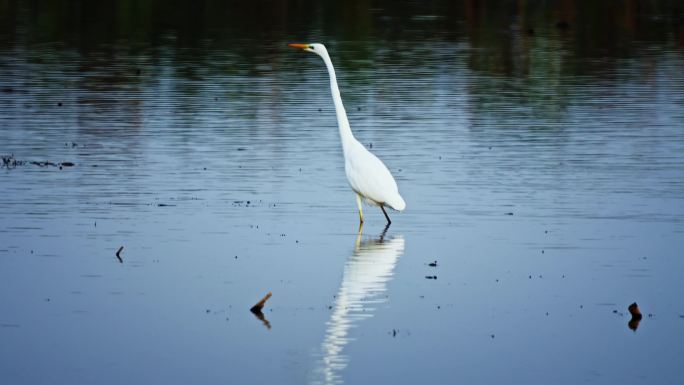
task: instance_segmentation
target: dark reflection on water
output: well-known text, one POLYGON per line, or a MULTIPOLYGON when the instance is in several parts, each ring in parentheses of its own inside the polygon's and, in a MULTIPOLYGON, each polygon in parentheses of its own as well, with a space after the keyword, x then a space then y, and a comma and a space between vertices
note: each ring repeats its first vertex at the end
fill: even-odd
MULTIPOLYGON (((46 2, 0 1, 0 154, 27 163, 0 170, 0 382, 16 384, 65 383, 302 383, 306 382, 359 383, 507 383, 513 378, 522 383, 673 383, 678 378, 684 308, 680 297, 684 219, 684 7, 677 1, 449 2, 260 2, 178 1, 46 2), (348 257, 358 220, 353 196, 345 182, 339 140, 324 67, 318 58, 298 55, 285 46, 292 41, 321 41, 329 47, 355 136, 389 164, 409 208, 397 214, 383 241, 366 240, 348 257), (262 315, 275 326, 267 331, 248 310, 255 297, 274 291, 262 315), (627 305, 636 301, 645 315, 635 334, 627 328, 627 305), (74 167, 38 166, 29 162, 47 162, 74 167), (123 245, 122 264, 115 255, 123 245)), ((379 210, 369 210, 365 234, 378 234, 385 222, 379 210)))

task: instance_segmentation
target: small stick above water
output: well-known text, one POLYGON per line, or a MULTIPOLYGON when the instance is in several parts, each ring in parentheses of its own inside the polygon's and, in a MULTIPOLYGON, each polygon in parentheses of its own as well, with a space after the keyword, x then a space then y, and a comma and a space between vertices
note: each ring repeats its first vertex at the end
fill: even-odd
POLYGON ((266 295, 250 309, 251 312, 256 313, 261 312, 267 300, 273 295, 270 291, 267 295, 266 295))

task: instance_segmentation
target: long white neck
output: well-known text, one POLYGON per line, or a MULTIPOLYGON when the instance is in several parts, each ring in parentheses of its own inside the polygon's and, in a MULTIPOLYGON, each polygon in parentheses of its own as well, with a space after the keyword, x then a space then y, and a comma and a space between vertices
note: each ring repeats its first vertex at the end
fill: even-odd
POLYGON ((330 58, 326 51, 325 53, 320 55, 323 59, 326 65, 329 74, 331 90, 336 112, 339 131, 343 148, 346 153, 348 147, 355 139, 352 133, 338 87, 334 68, 330 58))

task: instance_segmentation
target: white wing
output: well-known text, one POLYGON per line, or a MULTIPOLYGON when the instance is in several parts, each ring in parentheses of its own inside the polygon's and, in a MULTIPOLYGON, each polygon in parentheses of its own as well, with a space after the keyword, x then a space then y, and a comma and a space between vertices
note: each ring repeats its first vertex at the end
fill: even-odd
POLYGON ((405 203, 398 191, 397 185, 393 177, 388 169, 382 161, 369 151, 358 141, 354 141, 345 157, 345 170, 348 181, 353 190, 371 202, 377 204, 386 204, 396 210, 403 210, 405 207, 405 203))

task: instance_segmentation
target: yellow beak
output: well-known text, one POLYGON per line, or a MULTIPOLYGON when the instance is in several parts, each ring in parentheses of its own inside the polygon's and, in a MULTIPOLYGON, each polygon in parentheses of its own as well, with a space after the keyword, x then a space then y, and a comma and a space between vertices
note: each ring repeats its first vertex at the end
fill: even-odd
POLYGON ((293 48, 305 49, 309 47, 309 45, 307 44, 300 44, 292 43, 287 45, 293 48))

